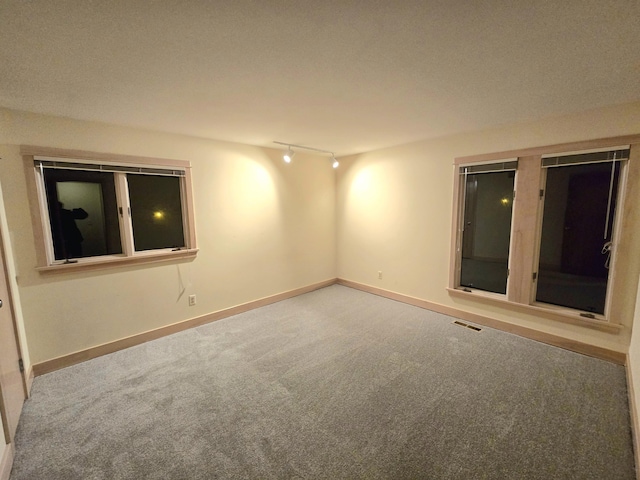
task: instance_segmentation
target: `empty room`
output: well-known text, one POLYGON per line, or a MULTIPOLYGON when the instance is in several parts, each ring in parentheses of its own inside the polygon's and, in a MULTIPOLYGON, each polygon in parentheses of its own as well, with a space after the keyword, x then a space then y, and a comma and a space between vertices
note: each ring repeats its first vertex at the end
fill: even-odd
POLYGON ((255 1, 113 2, 11 0, 0 2, 0 313, 0 480, 69 479, 349 478, 374 479, 636 479, 640 383, 640 219, 640 4, 637 0, 562 2, 332 2, 255 1))

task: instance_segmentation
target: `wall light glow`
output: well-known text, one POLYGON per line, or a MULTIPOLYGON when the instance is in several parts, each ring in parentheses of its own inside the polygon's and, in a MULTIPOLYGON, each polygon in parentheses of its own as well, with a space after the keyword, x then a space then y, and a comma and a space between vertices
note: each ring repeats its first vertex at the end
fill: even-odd
POLYGON ((153 218, 156 220, 160 220, 164 219, 165 215, 166 214, 162 211, 158 210, 153 212, 153 218))

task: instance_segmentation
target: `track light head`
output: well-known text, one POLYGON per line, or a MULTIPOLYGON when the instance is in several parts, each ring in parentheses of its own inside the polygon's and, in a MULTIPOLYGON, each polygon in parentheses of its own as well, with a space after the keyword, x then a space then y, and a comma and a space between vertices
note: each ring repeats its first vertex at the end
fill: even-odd
POLYGON ((334 169, 338 168, 339 163, 335 156, 334 152, 327 150, 295 144, 291 144, 283 142, 278 141, 274 141, 275 144, 286 146, 287 150, 283 155, 283 159, 286 163, 290 163, 294 157, 295 153, 292 149, 292 147, 296 147, 298 149, 303 149, 328 154, 332 155, 331 156, 332 165, 334 169))
POLYGON ((295 154, 289 145, 287 152, 283 155, 283 158, 286 163, 290 163, 292 160, 295 154))

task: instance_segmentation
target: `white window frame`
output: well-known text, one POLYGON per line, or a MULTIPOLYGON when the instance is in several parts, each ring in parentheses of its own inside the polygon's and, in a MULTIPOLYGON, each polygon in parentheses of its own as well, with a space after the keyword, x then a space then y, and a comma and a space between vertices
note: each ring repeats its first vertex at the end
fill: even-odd
POLYGON ((67 150, 42 147, 23 146, 21 149, 26 173, 35 238, 37 258, 37 270, 44 272, 52 272, 73 269, 92 269, 125 264, 155 262, 195 256, 197 252, 191 172, 191 166, 189 162, 184 161, 67 150), (185 246, 178 249, 167 248, 141 251, 135 251, 133 231, 130 210, 127 172, 113 171, 116 194, 117 207, 124 213, 118 215, 122 248, 122 253, 78 258, 70 262, 55 259, 53 243, 43 171, 37 164, 42 161, 59 163, 63 168, 65 163, 74 163, 90 165, 104 165, 106 172, 111 167, 124 167, 142 170, 151 169, 161 172, 166 171, 168 175, 178 176, 180 181, 183 230, 185 246), (181 174, 173 174, 177 169, 181 174))
POLYGON ((508 309, 606 331, 620 331, 620 319, 624 317, 626 304, 621 286, 633 276, 620 255, 621 248, 628 256, 633 234, 623 230, 624 219, 635 207, 632 200, 638 193, 640 186, 628 179, 640 173, 640 135, 597 140, 457 158, 454 163, 454 192, 449 284, 447 289, 452 295, 499 305, 508 309), (540 250, 543 200, 540 196, 546 177, 546 168, 542 168, 542 157, 564 156, 574 153, 588 153, 618 149, 621 145, 630 149, 630 159, 622 162, 618 190, 617 210, 613 227, 613 244, 604 314, 585 314, 590 312, 547 304, 536 301, 536 284, 532 274, 537 273, 540 250), (501 162, 514 157, 518 158, 518 167, 515 179, 515 194, 512 217, 509 257, 509 272, 506 294, 499 294, 460 286, 460 264, 462 233, 460 225, 463 220, 464 196, 460 173, 463 167, 501 162))
MULTIPOLYGON (((532 282, 530 303, 535 306, 571 311, 579 311, 579 315, 585 318, 591 317, 601 321, 608 321, 611 307, 613 268, 610 268, 607 280, 607 287, 605 297, 605 308, 603 314, 599 314, 545 303, 537 300, 538 281, 532 282)), ((542 234, 544 202, 546 197, 547 183, 547 177, 549 170, 564 165, 560 164, 551 166, 541 166, 541 191, 545 193, 540 196, 539 217, 537 223, 537 244, 534 253, 534 270, 538 274, 542 239, 542 234)), ((628 172, 629 168, 628 159, 616 159, 620 164, 620 169, 616 201, 618 206, 622 206, 625 197, 628 172)), ((629 150, 631 145, 619 145, 611 147, 567 152, 557 154, 549 154, 541 155, 541 160, 552 157, 562 157, 620 150, 629 150)), ((616 265, 617 247, 618 241, 621 234, 621 211, 619 207, 613 219, 612 232, 612 241, 610 265, 616 265)), ((573 165, 580 164, 584 165, 590 163, 602 163, 598 162, 588 162, 574 163, 573 165)))
MULTIPOLYGON (((459 185, 457 199, 457 228, 455 246, 455 266, 453 279, 453 283, 457 289, 468 290, 475 290, 480 291, 489 296, 498 296, 498 298, 504 298, 509 292, 509 282, 507 281, 506 292, 505 294, 476 289, 466 286, 460 286, 462 265, 462 253, 465 225, 465 213, 464 209, 465 203, 465 193, 466 185, 461 182, 460 178, 465 177, 464 170, 470 168, 480 166, 488 166, 495 165, 501 168, 483 170, 482 172, 469 172, 470 174, 477 173, 484 173, 506 171, 514 171, 514 189, 518 174, 518 157, 509 157, 483 162, 474 162, 458 164, 456 169, 457 181, 459 185), (503 168, 503 164, 508 164, 516 162, 515 168, 503 168)), ((512 212, 510 235, 510 246, 507 269, 510 270, 511 255, 511 244, 513 232, 513 207, 512 212)))

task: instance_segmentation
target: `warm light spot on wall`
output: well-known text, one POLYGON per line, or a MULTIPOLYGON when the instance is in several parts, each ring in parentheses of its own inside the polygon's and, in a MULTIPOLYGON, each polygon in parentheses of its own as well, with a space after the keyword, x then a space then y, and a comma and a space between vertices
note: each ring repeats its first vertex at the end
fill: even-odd
POLYGON ((257 187, 262 191, 267 191, 273 189, 273 182, 270 174, 264 167, 260 166, 256 166, 254 174, 255 176, 255 182, 257 187))
POLYGON ((260 162, 250 158, 239 157, 233 166, 233 170, 228 173, 227 181, 231 187, 228 193, 227 202, 234 217, 234 223, 245 235, 260 235, 263 230, 269 228, 269 223, 273 218, 273 213, 278 207, 278 196, 271 171, 266 168, 270 164, 260 162))
POLYGON ((369 195, 370 191, 373 180, 373 176, 370 169, 364 169, 358 173, 353 181, 352 186, 352 193, 358 196, 365 195, 369 195))
POLYGON ((510 199, 507 197, 503 197, 500 201, 500 203, 504 206, 508 206, 510 203, 510 199))
POLYGON ((353 177, 346 179, 351 181, 347 194, 345 206, 345 214, 350 220, 350 228, 360 236, 391 247, 393 238, 398 234, 396 227, 403 217, 405 209, 402 203, 403 182, 399 180, 395 170, 385 163, 375 163, 369 165, 365 165, 357 171, 353 177))
POLYGON ((159 211, 153 211, 153 218, 156 220, 163 220, 165 216, 165 213, 162 211, 157 210, 159 211))

